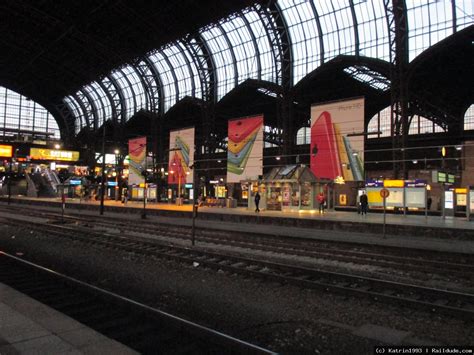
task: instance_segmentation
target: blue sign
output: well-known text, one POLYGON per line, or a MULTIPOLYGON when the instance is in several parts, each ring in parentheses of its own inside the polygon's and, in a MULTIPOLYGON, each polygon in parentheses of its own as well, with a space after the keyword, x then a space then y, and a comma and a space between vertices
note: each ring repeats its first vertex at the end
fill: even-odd
POLYGON ((117 182, 113 181, 107 181, 107 185, 110 186, 116 186, 119 184, 117 182))
POLYGON ((192 187, 193 189, 193 185, 191 184, 185 184, 185 188, 191 189, 192 187))
POLYGON ((365 184, 366 187, 383 187, 383 181, 381 180, 367 180, 365 184))
POLYGON ((69 185, 81 185, 82 181, 81 183, 81 180, 70 180, 69 183, 69 185))
POLYGON ((406 187, 425 187, 427 183, 426 180, 418 179, 414 179, 416 180, 407 180, 405 181, 406 185, 406 187))

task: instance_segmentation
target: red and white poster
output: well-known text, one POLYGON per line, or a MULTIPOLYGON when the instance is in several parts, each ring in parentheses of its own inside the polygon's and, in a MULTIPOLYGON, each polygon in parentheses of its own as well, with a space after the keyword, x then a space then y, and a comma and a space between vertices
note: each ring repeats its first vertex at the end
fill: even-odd
POLYGON ((235 183, 243 180, 256 179, 262 174, 263 156, 263 131, 264 125, 263 114, 257 116, 232 120, 228 124, 228 144, 227 167, 227 183, 235 183))
POLYGON ((315 105, 311 109, 311 133, 310 156, 310 166, 312 171, 316 177, 334 180, 355 181, 364 181, 364 98, 350 100, 333 102, 315 105))
POLYGON ((171 131, 170 136, 168 178, 168 184, 180 184, 193 183, 193 175, 194 171, 190 168, 194 162, 194 147, 195 127, 191 128, 171 131))

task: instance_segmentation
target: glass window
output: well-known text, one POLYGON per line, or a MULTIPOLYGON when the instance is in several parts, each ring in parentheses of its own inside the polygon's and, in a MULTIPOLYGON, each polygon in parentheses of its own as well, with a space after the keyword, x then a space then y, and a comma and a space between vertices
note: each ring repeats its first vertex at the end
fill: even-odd
MULTIPOLYGON (((372 138, 385 137, 389 137, 391 134, 391 110, 390 106, 389 106, 372 117, 369 122, 367 130, 368 134, 368 139, 372 138)), ((414 115, 411 121, 409 132, 410 135, 420 134, 435 133, 444 132, 443 128, 432 121, 422 116, 414 115)))
POLYGON ((297 132, 296 139, 296 143, 297 145, 301 145, 310 144, 311 135, 311 131, 310 127, 301 127, 297 132))
POLYGON ((464 117, 464 129, 466 130, 470 130, 474 129, 474 104, 472 104, 466 111, 464 117))
POLYGON ((34 136, 37 135, 45 135, 45 133, 51 133, 50 138, 60 139, 60 131, 57 123, 53 116, 42 106, 26 97, 4 87, 0 87, 0 135, 10 137, 20 135, 34 136))

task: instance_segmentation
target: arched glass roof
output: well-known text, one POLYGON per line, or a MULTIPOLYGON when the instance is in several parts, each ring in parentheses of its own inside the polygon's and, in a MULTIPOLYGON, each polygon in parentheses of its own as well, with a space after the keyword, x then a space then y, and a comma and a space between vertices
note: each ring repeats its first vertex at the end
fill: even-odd
MULTIPOLYGON (((147 56, 148 69, 140 71, 129 65, 114 71, 109 75, 115 83, 114 90, 119 90, 122 117, 126 120, 141 109, 165 112, 185 96, 200 98, 208 97, 207 88, 216 88, 211 97, 217 101, 242 82, 248 79, 264 80, 282 85, 282 63, 290 59, 291 72, 290 85, 294 85, 314 70, 339 55, 354 55, 389 61, 389 24, 383 0, 278 0, 271 11, 257 4, 203 28, 195 34, 157 49, 147 56), (288 33, 289 49, 282 43, 285 39, 284 33, 288 33), (140 72, 148 77, 141 79, 140 72), (148 76, 155 76, 152 81, 148 76)), ((472 0, 406 0, 408 28, 408 49, 410 62, 428 48, 454 33, 474 23, 474 6, 472 0)), ((97 127, 112 114, 111 107, 116 107, 117 95, 108 95, 95 83, 88 85, 75 95, 82 104, 73 105, 71 96, 65 101, 82 126, 87 125, 87 119, 98 121, 90 127, 97 127)), ((379 90, 386 90, 389 86, 387 79, 365 67, 347 67, 346 72, 353 77, 379 90), (361 75, 361 68, 365 75, 361 75)))
POLYGON ((30 135, 32 136, 39 135, 57 139, 60 139, 60 131, 57 123, 53 116, 42 106, 26 97, 4 87, 0 87, 0 134, 3 138, 21 135, 30 135))

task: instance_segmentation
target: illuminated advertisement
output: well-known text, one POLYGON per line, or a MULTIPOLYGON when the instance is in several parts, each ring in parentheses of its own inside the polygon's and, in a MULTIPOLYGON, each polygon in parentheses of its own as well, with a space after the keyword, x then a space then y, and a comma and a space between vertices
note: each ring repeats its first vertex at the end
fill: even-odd
POLYGON ((364 157, 364 98, 359 99, 334 102, 312 106, 311 111, 311 129, 310 162, 311 171, 319 178, 325 178, 333 180, 343 178, 344 181, 360 181, 364 180, 364 167, 363 163, 364 157))
POLYGON ((129 149, 129 156, 130 160, 129 169, 129 176, 128 185, 138 185, 144 183, 144 178, 141 172, 147 168, 145 167, 146 161, 146 137, 139 137, 141 138, 130 139, 128 143, 129 149))
POLYGON ((0 157, 8 157, 6 158, 12 157, 12 146, 8 145, 0 145, 0 157))
POLYGON ((228 143, 227 166, 227 183, 233 183, 240 182, 241 180, 256 179, 262 174, 263 154, 263 115, 258 116, 232 120, 228 124, 228 143))
POLYGON ((168 176, 168 184, 180 184, 193 183, 193 169, 190 169, 194 161, 194 146, 195 128, 193 128, 171 131, 170 136, 168 176))
POLYGON ((45 160, 68 161, 75 161, 79 160, 79 151, 71 151, 59 150, 40 148, 30 148, 30 158, 34 160, 45 160))

